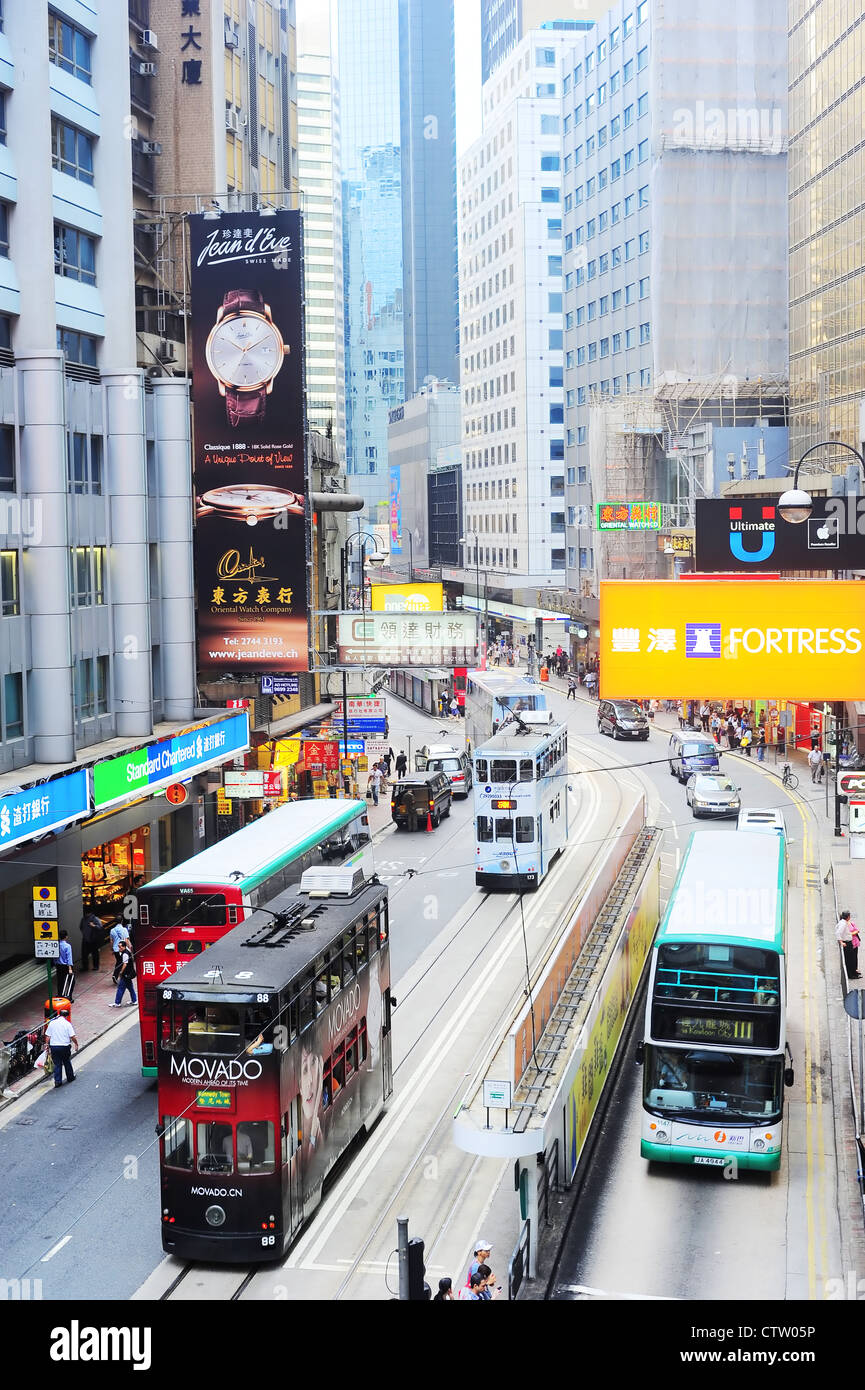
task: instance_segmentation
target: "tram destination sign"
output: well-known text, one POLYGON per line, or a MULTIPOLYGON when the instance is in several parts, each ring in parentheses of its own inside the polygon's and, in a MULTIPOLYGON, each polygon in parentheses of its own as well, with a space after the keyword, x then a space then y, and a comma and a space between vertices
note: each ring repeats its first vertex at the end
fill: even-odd
POLYGON ((198 1109, 232 1110, 233 1102, 233 1092, 225 1090, 205 1090, 196 1092, 195 1104, 198 1109))

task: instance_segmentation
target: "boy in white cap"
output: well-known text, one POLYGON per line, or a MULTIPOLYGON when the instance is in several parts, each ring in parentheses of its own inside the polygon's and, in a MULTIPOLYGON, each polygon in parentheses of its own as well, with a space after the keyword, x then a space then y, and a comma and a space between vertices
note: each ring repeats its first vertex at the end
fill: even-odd
POLYGON ((491 1250, 491 1243, 479 1238, 474 1248, 474 1257, 469 1268, 466 1283, 468 1286, 472 1275, 477 1273, 480 1265, 487 1263, 491 1250))

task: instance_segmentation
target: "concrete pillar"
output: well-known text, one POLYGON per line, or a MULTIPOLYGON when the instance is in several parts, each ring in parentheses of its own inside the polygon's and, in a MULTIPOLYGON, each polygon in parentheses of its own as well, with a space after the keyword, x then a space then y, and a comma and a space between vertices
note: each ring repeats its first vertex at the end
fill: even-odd
POLYGON ((122 737, 147 737, 152 730, 151 657, 143 372, 138 370, 102 375, 106 401, 107 435, 107 492, 110 508, 110 543, 109 552, 110 598, 112 606, 113 678, 116 735, 122 737))
POLYGON ((22 562, 22 589, 30 616, 31 661, 28 682, 29 727, 34 739, 34 759, 38 762, 70 762, 75 756, 73 712, 71 619, 70 614, 70 559, 67 502, 67 472, 63 356, 56 351, 32 352, 16 350, 16 366, 20 393, 22 498, 26 508, 32 508, 32 538, 25 544, 22 562))
POLYGON ((163 377, 153 381, 154 422, 160 554, 163 711, 165 719, 191 721, 194 717, 196 682, 193 561, 192 550, 192 476, 191 472, 189 386, 185 378, 163 377))

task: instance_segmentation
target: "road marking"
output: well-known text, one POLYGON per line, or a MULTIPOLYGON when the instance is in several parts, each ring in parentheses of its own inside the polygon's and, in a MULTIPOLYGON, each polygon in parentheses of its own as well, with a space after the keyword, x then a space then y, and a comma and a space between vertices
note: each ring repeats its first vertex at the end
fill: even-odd
POLYGON ((619 1300, 673 1301, 680 1301, 671 1296, 655 1295, 637 1293, 630 1293, 612 1292, 588 1286, 577 1284, 557 1285, 562 1291, 576 1294, 580 1296, 619 1300))
POLYGON ((64 1237, 41 1258, 41 1263, 46 1263, 68 1243, 72 1238, 71 1233, 64 1237))

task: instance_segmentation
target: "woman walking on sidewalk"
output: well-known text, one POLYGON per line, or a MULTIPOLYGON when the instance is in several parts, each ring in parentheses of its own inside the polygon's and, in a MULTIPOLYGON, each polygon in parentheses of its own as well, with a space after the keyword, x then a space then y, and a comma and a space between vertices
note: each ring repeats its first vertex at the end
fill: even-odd
POLYGON ((137 1001, 133 982, 136 974, 134 958, 131 947, 127 944, 122 949, 118 974, 118 986, 115 999, 108 1007, 121 1007, 124 991, 128 989, 130 995, 129 1004, 135 1005, 137 1001))
POLYGON ((842 946, 846 972, 849 980, 860 979, 861 975, 858 969, 858 949, 860 941, 858 930, 856 926, 851 920, 851 914, 849 910, 843 910, 840 915, 836 928, 836 937, 842 946))

